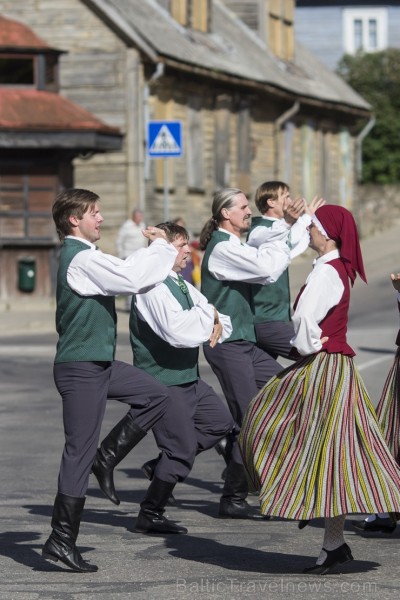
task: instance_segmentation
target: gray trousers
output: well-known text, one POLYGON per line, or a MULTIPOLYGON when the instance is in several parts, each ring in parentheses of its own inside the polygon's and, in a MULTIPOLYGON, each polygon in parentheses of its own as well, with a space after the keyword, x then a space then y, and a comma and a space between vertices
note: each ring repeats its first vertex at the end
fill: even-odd
POLYGON ((177 386, 168 387, 171 399, 169 404, 169 408, 162 419, 153 427, 153 433, 157 440, 160 436, 160 431, 169 431, 169 450, 162 453, 155 469, 155 477, 165 481, 180 481, 184 480, 192 468, 196 455, 200 452, 213 447, 221 439, 234 428, 234 422, 229 410, 213 389, 213 388, 200 379, 195 382, 177 386), (164 463, 171 449, 176 462, 173 474, 166 472, 164 463))
MULTIPOLYGON (((241 340, 217 344, 213 349, 204 344, 203 349, 205 357, 218 379, 233 417, 238 426, 242 424, 244 415, 251 400, 270 378, 282 370, 282 366, 270 356, 251 342, 241 340)), ((235 440, 232 450, 232 461, 242 463, 241 452, 235 440)))
MULTIPOLYGON (((75 497, 83 497, 86 492, 92 465, 97 449, 107 398, 130 405, 129 411, 138 426, 147 431, 155 425, 164 415, 168 408, 169 400, 168 389, 142 370, 121 361, 111 362, 75 362, 54 364, 54 378, 56 386, 62 398, 65 444, 62 456, 58 482, 58 492, 75 497)), ((160 442, 167 450, 170 444, 165 433, 160 432, 160 442)), ((174 472, 174 463, 166 459, 164 468, 174 472)))
POLYGON ((292 322, 276 321, 267 322, 255 324, 255 328, 257 341, 257 345, 275 359, 279 356, 287 358, 291 358, 290 353, 293 348, 290 343, 290 341, 294 336, 294 328, 292 322))

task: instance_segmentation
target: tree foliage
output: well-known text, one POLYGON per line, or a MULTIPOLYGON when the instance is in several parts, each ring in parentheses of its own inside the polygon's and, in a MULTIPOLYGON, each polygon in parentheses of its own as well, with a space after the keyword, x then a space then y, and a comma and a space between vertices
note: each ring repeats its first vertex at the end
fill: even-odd
POLYGON ((363 142, 363 181, 377 183, 400 183, 400 49, 389 49, 384 51, 373 53, 359 53, 355 56, 345 55, 338 66, 338 73, 366 100, 371 104, 376 120, 376 124, 363 142))

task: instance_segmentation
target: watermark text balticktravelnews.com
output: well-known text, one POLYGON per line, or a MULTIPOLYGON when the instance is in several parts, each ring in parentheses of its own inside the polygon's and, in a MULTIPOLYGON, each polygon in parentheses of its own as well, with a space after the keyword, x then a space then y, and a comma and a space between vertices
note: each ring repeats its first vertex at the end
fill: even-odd
POLYGON ((378 590, 378 585, 374 582, 362 581, 364 582, 350 582, 326 580, 320 581, 304 581, 290 582, 285 579, 275 580, 256 579, 243 581, 235 578, 228 578, 221 580, 209 578, 202 578, 195 580, 190 580, 183 578, 176 579, 176 592, 183 594, 193 593, 194 594, 204 593, 217 595, 232 594, 232 598, 236 597, 240 599, 240 594, 255 595, 270 593, 304 593, 308 592, 316 594, 331 592, 329 593, 353 594, 357 593, 372 594, 376 594, 378 590))

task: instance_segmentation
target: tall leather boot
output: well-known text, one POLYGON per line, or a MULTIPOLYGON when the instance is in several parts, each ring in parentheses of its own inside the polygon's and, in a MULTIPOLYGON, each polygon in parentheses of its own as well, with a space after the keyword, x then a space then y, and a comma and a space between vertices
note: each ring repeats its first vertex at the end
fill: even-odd
POLYGON ((165 506, 171 494, 175 484, 163 481, 154 476, 147 491, 145 499, 142 501, 140 510, 135 527, 135 532, 146 533, 160 533, 164 534, 168 533, 181 534, 187 533, 187 529, 177 525, 164 516, 164 512, 165 506))
POLYGON ((221 479, 224 480, 226 479, 227 467, 230 461, 231 457, 232 450, 233 440, 232 434, 228 434, 220 440, 214 447, 217 453, 222 456, 224 460, 226 465, 221 474, 221 479))
POLYGON ((104 495, 116 505, 120 505, 120 500, 117 494, 114 486, 113 473, 114 469, 137 444, 146 436, 147 432, 136 425, 129 412, 111 431, 102 442, 98 450, 92 466, 92 472, 95 476, 104 495))
MULTIPOLYGON (((142 465, 141 469, 145 476, 151 481, 153 478, 155 469, 159 460, 160 460, 161 454, 156 458, 149 461, 148 461, 142 465)), ((167 505, 170 506, 176 506, 177 503, 175 498, 172 493, 171 494, 167 501, 167 505)))
POLYGON ((244 519, 253 517, 255 514, 251 506, 245 501, 248 494, 248 485, 244 467, 242 464, 237 463, 230 461, 227 468, 226 476, 222 496, 220 500, 219 511, 219 518, 225 518, 244 519))
POLYGON ((84 560, 75 544, 78 536, 81 518, 86 498, 68 496, 58 492, 55 500, 51 525, 53 530, 45 544, 42 550, 42 556, 47 560, 55 562, 60 561, 73 570, 77 572, 96 572, 99 567, 90 564, 84 560))
POLYGON ((226 466, 228 466, 231 457, 232 447, 232 437, 228 434, 220 440, 217 443, 214 447, 218 454, 222 456, 225 462, 226 466))

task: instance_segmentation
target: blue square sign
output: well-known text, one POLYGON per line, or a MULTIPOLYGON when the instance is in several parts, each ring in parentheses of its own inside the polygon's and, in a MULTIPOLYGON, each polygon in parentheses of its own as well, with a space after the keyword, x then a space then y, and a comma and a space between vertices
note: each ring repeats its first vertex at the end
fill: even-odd
POLYGON ((182 123, 179 121, 148 121, 147 150, 148 157, 177 157, 181 156, 183 151, 182 146, 182 123))

